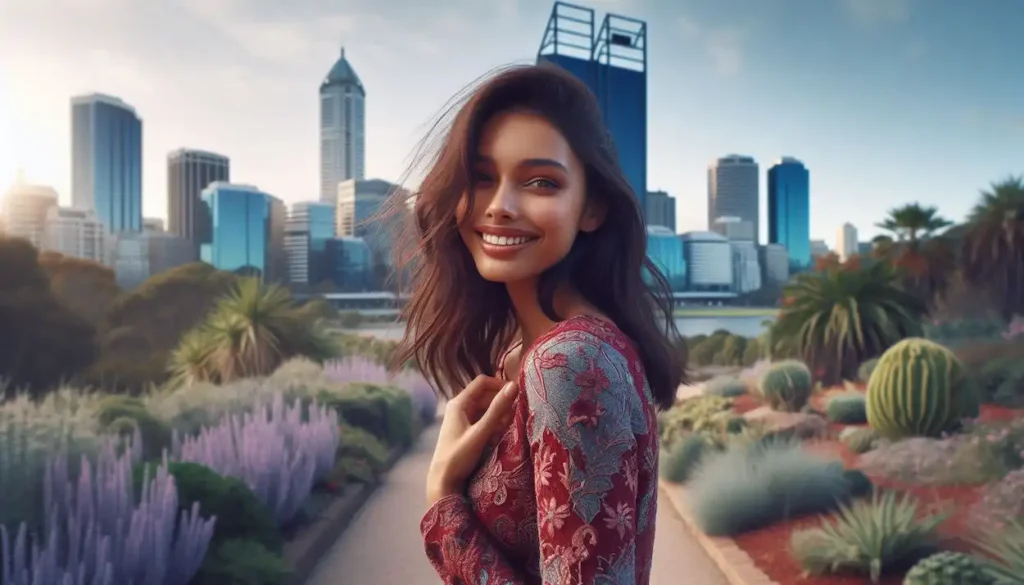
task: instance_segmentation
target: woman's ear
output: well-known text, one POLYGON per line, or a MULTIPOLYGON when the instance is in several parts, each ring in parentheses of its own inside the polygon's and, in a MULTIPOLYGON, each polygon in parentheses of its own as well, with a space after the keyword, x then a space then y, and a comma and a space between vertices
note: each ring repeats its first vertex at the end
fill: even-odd
POLYGON ((580 223, 579 229, 583 232, 592 232, 598 229, 603 223, 606 217, 607 207, 604 203, 592 200, 587 202, 580 223))

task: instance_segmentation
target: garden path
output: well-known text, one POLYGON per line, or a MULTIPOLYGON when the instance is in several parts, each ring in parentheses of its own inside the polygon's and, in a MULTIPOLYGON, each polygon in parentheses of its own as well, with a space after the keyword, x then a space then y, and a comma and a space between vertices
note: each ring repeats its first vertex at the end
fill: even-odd
MULTIPOLYGON (((417 444, 394 466, 383 483, 358 513, 342 536, 327 553, 308 580, 306 585, 439 585, 440 581, 426 559, 419 531, 419 522, 424 511, 423 483, 438 433, 438 426, 434 425, 422 434, 417 444)), ((726 585, 726 581, 681 520, 664 494, 659 494, 659 512, 657 520, 652 585, 673 585, 684 582, 696 585, 726 585)))

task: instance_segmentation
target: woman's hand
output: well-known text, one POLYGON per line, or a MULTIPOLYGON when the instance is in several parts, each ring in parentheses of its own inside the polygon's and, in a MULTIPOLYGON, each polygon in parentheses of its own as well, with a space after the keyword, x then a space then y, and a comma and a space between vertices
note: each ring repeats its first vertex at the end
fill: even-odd
POLYGON ((461 493, 465 482, 476 467, 489 440, 497 433, 507 427, 511 420, 514 401, 518 390, 516 382, 506 382, 490 376, 478 376, 458 395, 447 403, 435 451, 427 476, 427 500, 429 505, 448 495, 461 493))

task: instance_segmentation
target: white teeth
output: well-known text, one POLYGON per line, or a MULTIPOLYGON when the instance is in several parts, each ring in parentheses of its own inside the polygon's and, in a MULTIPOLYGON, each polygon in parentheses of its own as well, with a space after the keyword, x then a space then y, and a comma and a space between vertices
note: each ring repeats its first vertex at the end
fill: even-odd
POLYGON ((532 237, 522 236, 514 237, 498 236, 484 233, 486 234, 481 234, 484 241, 489 244, 503 246, 513 246, 525 243, 533 239, 532 237))

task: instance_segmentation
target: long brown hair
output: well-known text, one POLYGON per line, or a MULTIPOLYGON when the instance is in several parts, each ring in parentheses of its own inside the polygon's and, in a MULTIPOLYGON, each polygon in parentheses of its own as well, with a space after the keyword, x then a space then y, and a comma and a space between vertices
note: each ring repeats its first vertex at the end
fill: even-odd
POLYGON ((646 257, 646 231, 636 196, 625 178, 594 94, 578 79, 554 65, 512 66, 478 82, 455 99, 436 121, 419 153, 428 152, 426 173, 415 193, 396 191, 386 208, 385 215, 408 215, 409 197, 414 197, 412 224, 399 232, 395 247, 396 271, 409 271, 410 298, 402 313, 408 325, 394 358, 397 365, 413 359, 444 396, 451 396, 479 374, 494 375, 499 355, 513 342, 518 330, 505 284, 483 280, 460 236, 455 211, 465 193, 471 191, 482 128, 494 115, 511 110, 525 110, 544 117, 562 133, 585 169, 587 196, 598 199, 607 209, 605 222, 592 233, 579 233, 568 255, 540 276, 538 288, 539 302, 548 319, 560 321, 552 306, 555 289, 567 282, 590 303, 609 317, 636 345, 656 401, 663 409, 672 406, 679 385, 686 380, 686 350, 673 320, 670 287, 658 268, 646 257))

